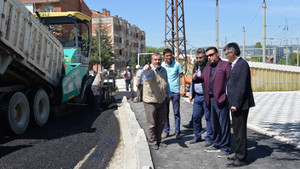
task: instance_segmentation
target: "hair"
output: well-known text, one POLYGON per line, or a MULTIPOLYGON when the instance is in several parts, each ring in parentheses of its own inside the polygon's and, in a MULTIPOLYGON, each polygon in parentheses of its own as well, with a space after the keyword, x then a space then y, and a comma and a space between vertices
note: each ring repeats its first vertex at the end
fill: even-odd
POLYGON ((227 44, 224 49, 224 51, 227 50, 229 52, 233 52, 238 56, 240 56, 240 52, 241 54, 239 46, 237 43, 233 42, 228 44, 227 44))
POLYGON ((195 54, 196 54, 196 56, 200 54, 204 54, 205 58, 206 57, 206 53, 204 49, 205 48, 198 48, 195 54))
POLYGON ((162 55, 158 52, 154 52, 152 55, 152 59, 153 57, 154 56, 160 56, 162 55))
POLYGON ((204 51, 206 52, 210 50, 214 50, 215 53, 218 53, 218 49, 217 48, 212 46, 213 47, 209 47, 204 51))
POLYGON ((168 48, 165 48, 163 51, 163 55, 167 54, 165 53, 169 53, 173 54, 172 50, 168 48))

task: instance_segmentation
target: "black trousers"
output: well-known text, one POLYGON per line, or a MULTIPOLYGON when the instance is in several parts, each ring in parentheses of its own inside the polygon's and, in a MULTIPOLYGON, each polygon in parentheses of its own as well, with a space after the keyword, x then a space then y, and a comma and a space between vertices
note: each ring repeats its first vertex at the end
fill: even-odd
POLYGON ((248 117, 249 109, 247 110, 237 110, 236 112, 232 112, 231 114, 232 118, 232 125, 234 133, 235 142, 236 148, 235 157, 242 161, 246 161, 247 159, 247 119, 248 117))

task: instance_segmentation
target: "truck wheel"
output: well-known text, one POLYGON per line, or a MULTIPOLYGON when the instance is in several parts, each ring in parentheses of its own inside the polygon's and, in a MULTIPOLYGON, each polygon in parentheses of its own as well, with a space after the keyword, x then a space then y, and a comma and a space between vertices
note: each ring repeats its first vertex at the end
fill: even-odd
POLYGON ((50 109, 50 104, 48 95, 44 89, 39 89, 35 94, 32 107, 32 111, 34 116, 34 119, 37 125, 40 126, 44 126, 47 122, 49 117, 50 109))
POLYGON ((13 94, 13 95, 10 99, 9 103, 9 107, 7 112, 9 125, 13 133, 17 134, 21 134, 26 131, 27 128, 29 123, 30 115, 30 110, 28 101, 25 95, 21 92, 17 92, 13 94))

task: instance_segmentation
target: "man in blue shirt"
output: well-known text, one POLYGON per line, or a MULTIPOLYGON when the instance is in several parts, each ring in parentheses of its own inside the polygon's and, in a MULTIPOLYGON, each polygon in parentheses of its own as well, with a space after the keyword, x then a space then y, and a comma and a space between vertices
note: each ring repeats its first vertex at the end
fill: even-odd
MULTIPOLYGON (((176 140, 181 138, 180 133, 180 94, 185 95, 185 78, 180 64, 176 61, 174 59, 172 50, 168 49, 164 49, 163 54, 165 60, 162 64, 162 68, 163 67, 167 70, 168 78, 168 82, 170 86, 172 104, 173 106, 173 110, 175 121, 175 136, 176 140), (180 90, 179 77, 182 79, 182 90, 180 90)), ((166 104, 167 108, 167 116, 163 134, 162 133, 162 138, 165 138, 169 136, 170 129, 169 114, 170 104, 168 103, 166 104)))

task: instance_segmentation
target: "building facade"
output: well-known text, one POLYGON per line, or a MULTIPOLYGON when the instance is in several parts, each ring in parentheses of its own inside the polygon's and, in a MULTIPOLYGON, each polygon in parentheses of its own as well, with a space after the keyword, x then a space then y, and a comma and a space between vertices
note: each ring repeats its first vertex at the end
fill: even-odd
POLYGON ((130 63, 131 59, 137 59, 139 53, 145 53, 146 49, 145 40, 145 36, 146 38, 145 32, 136 26, 129 23, 124 19, 120 17, 116 16, 110 16, 110 11, 104 9, 100 12, 95 10, 91 10, 93 14, 92 17, 92 35, 96 35, 99 28, 99 24, 101 21, 101 26, 104 27, 110 39, 114 49, 114 54, 115 64, 113 69, 117 71, 126 67, 130 63))
MULTIPOLYGON (((112 45, 114 50, 114 56, 115 63, 112 67, 113 70, 120 70, 125 67, 130 63, 131 59, 137 59, 138 53, 145 53, 146 49, 145 40, 145 32, 136 26, 129 23, 124 19, 120 17, 116 16, 110 16, 110 11, 104 9, 100 12, 95 10, 90 10, 83 0, 20 0, 32 13, 36 11, 41 11, 42 6, 48 5, 51 12, 53 12, 79 11, 92 18, 90 25, 92 31, 92 35, 96 36, 99 29, 99 24, 101 21, 101 26, 105 28, 108 36, 111 40, 112 45)), ((69 29, 64 37, 69 37, 71 32, 69 29)), ((86 32, 83 27, 79 27, 79 32, 86 32)))

